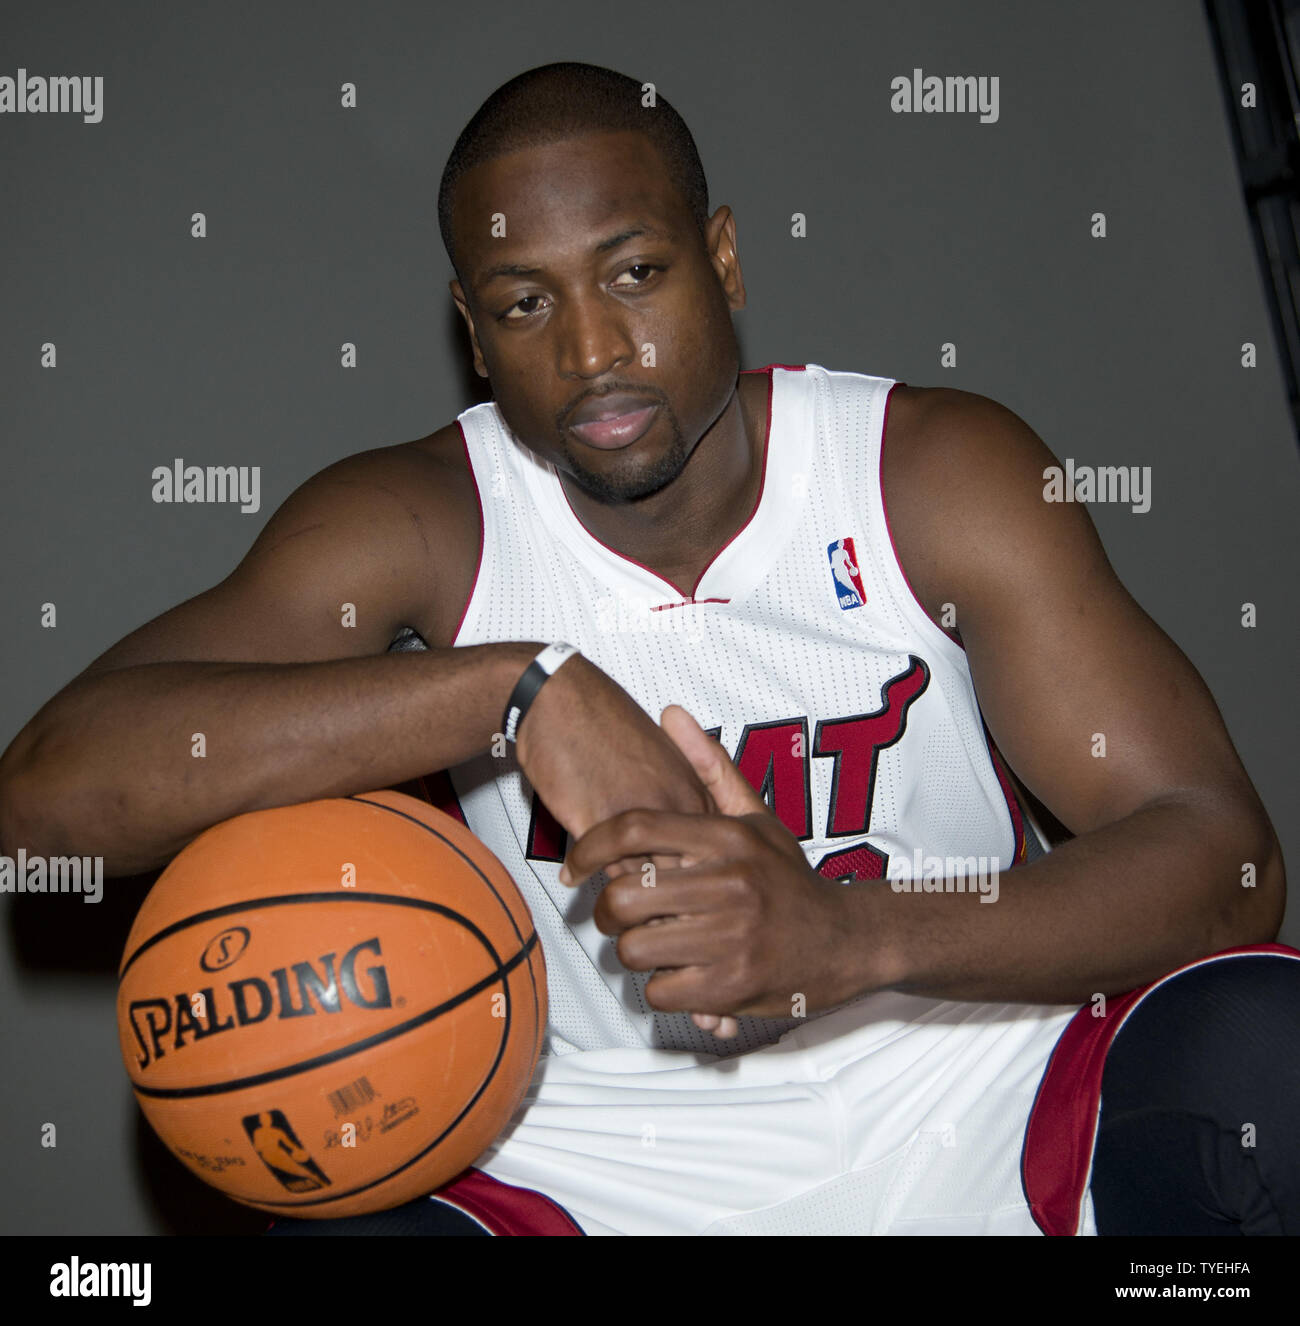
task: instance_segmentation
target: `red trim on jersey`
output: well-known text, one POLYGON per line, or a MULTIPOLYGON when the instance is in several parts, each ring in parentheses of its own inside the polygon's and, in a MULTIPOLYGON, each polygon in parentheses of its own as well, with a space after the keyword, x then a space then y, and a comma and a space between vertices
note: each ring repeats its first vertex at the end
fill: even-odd
POLYGON ((561 1207, 542 1193, 504 1183, 481 1171, 470 1168, 451 1183, 430 1195, 463 1211, 496 1235, 511 1236, 582 1236, 583 1231, 561 1207))
POLYGON ((650 610, 657 611, 693 604, 712 603, 729 603, 731 599, 715 597, 702 599, 690 598, 681 600, 677 602, 653 605, 650 610))
POLYGON ((448 772, 444 770, 427 774, 392 786, 392 790, 421 801, 459 821, 465 827, 469 828, 448 772))
POLYGON ((457 419, 457 425, 461 438, 467 464, 474 486, 479 512, 480 533, 479 548, 474 575, 470 590, 452 638, 452 645, 454 646, 467 615, 476 589, 483 561, 486 534, 483 502, 469 450, 468 440, 462 423, 457 419))
POLYGON ((422 776, 419 780, 421 790, 430 805, 455 819, 468 828, 468 824, 447 770, 442 770, 422 776))
POLYGON ((999 751, 985 727, 984 734, 993 767, 1004 796, 1010 815, 1014 837, 1013 866, 1023 862, 1027 853, 1027 846, 1024 822, 1021 807, 999 751))
MULTIPOLYGON (((713 556, 700 573, 690 591, 684 595, 681 588, 660 575, 651 568, 605 543, 588 529, 574 510, 562 483, 559 487, 579 525, 592 540, 623 560, 637 566, 666 585, 686 602, 695 602, 694 593, 704 576, 725 550, 752 521, 760 507, 765 487, 772 417, 772 402, 774 385, 771 371, 773 367, 788 367, 783 365, 770 365, 758 370, 746 370, 746 372, 764 372, 768 374, 768 388, 767 409, 760 488, 753 507, 748 517, 736 532, 713 556)), ((697 600, 702 602, 715 600, 697 600)))
POLYGON ((1026 1130, 1021 1160, 1022 1185, 1033 1218, 1046 1235, 1076 1235, 1079 1231, 1084 1197, 1090 1179, 1100 1112, 1101 1086, 1106 1054, 1127 1019, 1147 995, 1177 975, 1209 962, 1251 955, 1276 955, 1300 961, 1300 950, 1275 942, 1230 949, 1190 962, 1145 987, 1108 1000, 1106 1017, 1093 1017, 1091 1003, 1080 1008, 1062 1033, 1042 1078, 1026 1130))
MULTIPOLYGON (((928 610, 919 598, 904 568, 892 533, 885 494, 883 473, 884 465, 884 454, 887 435, 889 409, 894 391, 898 386, 906 386, 906 382, 896 381, 887 393, 882 430, 878 472, 878 479, 881 507, 884 514, 885 528, 895 563, 908 590, 926 618, 933 622, 928 610)), ((943 634, 964 651, 964 646, 956 633, 934 623, 943 634)))

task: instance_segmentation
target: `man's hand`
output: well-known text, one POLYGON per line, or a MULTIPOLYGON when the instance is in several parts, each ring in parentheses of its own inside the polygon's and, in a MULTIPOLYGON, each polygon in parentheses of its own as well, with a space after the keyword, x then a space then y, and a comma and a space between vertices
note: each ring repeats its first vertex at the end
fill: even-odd
POLYGON ((699 814, 713 810, 713 802, 683 753, 615 681, 580 654, 566 659, 540 690, 518 727, 517 750, 521 771, 554 816, 574 840, 608 817, 636 807, 699 814))
POLYGON ((661 725, 685 755, 720 813, 712 814, 628 810, 596 825, 573 844, 560 877, 566 884, 581 881, 602 868, 612 878, 598 900, 593 917, 602 933, 618 936, 618 957, 630 970, 657 971, 646 987, 647 1000, 663 1011, 716 1008, 729 1015, 695 1014, 696 1024, 724 1038, 736 1035, 735 1015, 786 1017, 831 1007, 859 991, 847 987, 835 956, 844 938, 844 891, 812 871, 796 839, 772 814, 715 741, 679 706, 666 708, 661 725))

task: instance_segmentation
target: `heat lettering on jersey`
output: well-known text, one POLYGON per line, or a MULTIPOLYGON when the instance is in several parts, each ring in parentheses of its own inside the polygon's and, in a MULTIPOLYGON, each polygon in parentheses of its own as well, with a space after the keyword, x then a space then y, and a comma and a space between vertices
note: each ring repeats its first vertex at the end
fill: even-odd
POLYGON ((746 725, 739 741, 735 762, 739 771, 773 810, 794 836, 802 841, 810 837, 812 816, 809 755, 809 730, 807 716, 746 725))
MULTIPOLYGON (((810 743, 808 715, 745 723, 734 755, 736 767, 794 837, 804 842, 814 837, 813 824, 811 759, 826 758, 834 761, 824 837, 864 836, 869 829, 880 752, 896 744, 905 733, 909 709, 928 687, 931 673, 925 661, 910 654, 907 669, 888 680, 882 688, 880 708, 872 712, 818 720, 810 743)), ((817 866, 818 872, 832 879, 884 879, 888 857, 865 841, 830 852, 817 866)), ((533 791, 526 854, 529 860, 555 862, 564 860, 568 835, 533 791)), ((717 738, 721 729, 713 728, 709 733, 717 738)))
POLYGON ((541 800, 534 790, 531 797, 531 809, 525 856, 530 860, 557 862, 563 861, 568 845, 568 836, 563 827, 541 800))
POLYGON ((813 757, 829 757, 835 760, 826 837, 837 837, 864 833, 868 830, 880 751, 897 744, 905 732, 909 708, 929 685, 930 671, 923 660, 911 654, 907 671, 890 679, 883 688, 881 706, 876 712, 818 722, 812 749, 813 757))

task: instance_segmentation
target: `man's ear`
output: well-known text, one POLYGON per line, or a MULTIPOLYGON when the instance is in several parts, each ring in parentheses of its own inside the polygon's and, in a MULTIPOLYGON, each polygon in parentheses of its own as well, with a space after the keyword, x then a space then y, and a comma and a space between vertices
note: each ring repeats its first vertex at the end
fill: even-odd
POLYGON ((471 344, 475 371, 482 378, 486 379, 488 375, 477 337, 472 315, 461 284, 458 278, 449 282, 449 289, 458 310, 465 321, 471 344))

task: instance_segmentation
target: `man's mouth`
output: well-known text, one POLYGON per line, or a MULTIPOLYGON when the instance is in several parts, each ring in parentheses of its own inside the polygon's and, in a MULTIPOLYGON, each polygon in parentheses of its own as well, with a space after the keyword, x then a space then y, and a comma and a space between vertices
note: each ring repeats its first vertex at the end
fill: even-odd
POLYGON ((644 408, 610 418, 586 423, 577 423, 569 425, 573 432, 586 443, 597 448, 610 449, 626 446, 641 437, 649 428, 659 409, 656 403, 644 408))

